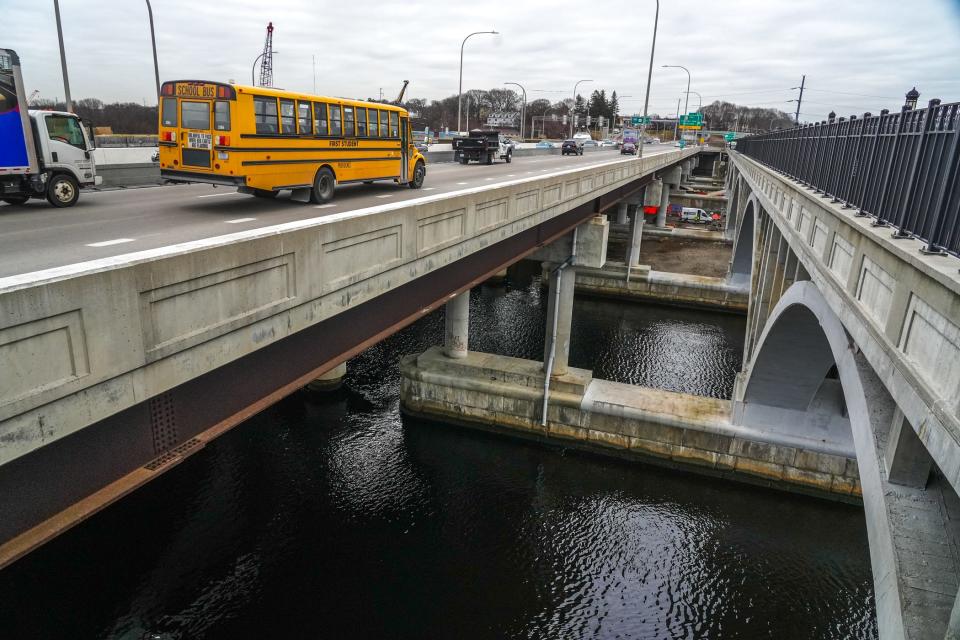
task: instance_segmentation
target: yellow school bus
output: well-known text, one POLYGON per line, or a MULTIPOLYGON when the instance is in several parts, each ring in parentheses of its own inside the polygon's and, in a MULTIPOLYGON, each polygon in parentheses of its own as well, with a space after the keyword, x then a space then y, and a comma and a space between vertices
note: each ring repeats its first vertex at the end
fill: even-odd
POLYGON ((192 80, 165 82, 161 88, 159 116, 159 149, 161 177, 174 181, 236 186, 242 192, 265 198, 275 197, 279 190, 291 189, 295 200, 319 203, 331 200, 336 184, 390 180, 420 189, 426 174, 425 158, 414 146, 408 112, 396 105, 311 95, 277 89, 192 80))

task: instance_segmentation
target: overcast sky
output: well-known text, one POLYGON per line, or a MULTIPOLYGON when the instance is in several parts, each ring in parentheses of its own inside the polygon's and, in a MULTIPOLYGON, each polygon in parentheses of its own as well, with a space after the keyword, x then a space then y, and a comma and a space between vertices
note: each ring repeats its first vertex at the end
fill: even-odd
MULTIPOLYGON (((579 87, 583 95, 600 87, 622 95, 621 114, 642 111, 653 24, 655 0, 613 0, 601 3, 562 0, 461 2, 429 0, 384 3, 289 0, 281 3, 247 0, 153 0, 161 79, 201 79, 250 83, 251 62, 262 51, 266 22, 274 22, 275 86, 312 92, 314 84, 313 55, 316 59, 316 87, 321 94, 360 98, 395 95, 404 78, 411 81, 407 96, 434 99, 457 93, 460 42, 469 32, 496 29, 502 36, 473 36, 465 45, 463 89, 497 87, 510 80, 525 86, 529 100, 569 98, 577 79, 592 79, 579 87)), ((960 0, 811 0, 804 2, 773 0, 716 0, 704 2, 665 2, 661 10, 651 94, 650 113, 673 114, 687 85, 684 70, 660 68, 665 64, 685 65, 692 74, 691 90, 701 93, 705 104, 716 99, 793 111, 794 88, 806 73, 808 86, 801 112, 808 121, 822 119, 833 108, 840 115, 900 107, 905 92, 916 84, 924 105, 929 98, 960 101, 960 0)), ((72 98, 156 102, 146 5, 135 0, 60 0, 72 98)), ((4 26, 1 46, 16 49, 21 56, 26 86, 47 99, 64 96, 52 0, 0 0, 4 26)), ((691 94, 691 112, 699 99, 691 94)))

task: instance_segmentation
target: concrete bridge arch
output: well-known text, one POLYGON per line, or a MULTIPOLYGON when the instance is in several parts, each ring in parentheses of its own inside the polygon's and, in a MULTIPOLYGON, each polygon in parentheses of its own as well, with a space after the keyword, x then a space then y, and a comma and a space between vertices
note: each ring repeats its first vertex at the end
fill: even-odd
POLYGON ((754 261, 755 236, 757 212, 760 206, 756 198, 751 194, 747 201, 742 215, 738 216, 739 220, 737 227, 731 263, 729 280, 732 285, 749 289, 751 281, 754 261))
MULTIPOLYGON (((789 286, 772 310, 756 345, 751 366, 741 375, 733 406, 733 423, 763 435, 771 441, 795 445, 834 461, 834 457, 855 458, 863 502, 873 576, 878 623, 882 638, 942 637, 947 620, 905 615, 931 595, 918 587, 917 575, 931 571, 928 558, 916 560, 925 553, 913 536, 928 535, 942 546, 939 524, 922 533, 903 529, 903 513, 924 492, 889 482, 892 468, 896 463, 889 458, 889 443, 898 438, 891 426, 903 419, 892 396, 814 282, 802 280, 789 286)), ((948 609, 955 595, 940 595, 948 609)), ((952 572, 943 566, 943 576, 952 572)))

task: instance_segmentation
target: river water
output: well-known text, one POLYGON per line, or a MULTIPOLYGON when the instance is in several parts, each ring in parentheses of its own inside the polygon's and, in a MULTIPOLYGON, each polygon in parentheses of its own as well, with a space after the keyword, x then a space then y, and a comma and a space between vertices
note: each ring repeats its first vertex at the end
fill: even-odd
MULTIPOLYGON (((0 638, 779 638, 876 638, 872 585, 863 512, 859 508, 638 463, 609 459, 441 424, 426 423, 399 416, 399 358, 443 341, 442 309, 351 360, 344 388, 326 396, 299 392, 221 437, 172 471, 0 573, 0 638)), ((727 398, 742 355, 743 317, 577 298, 570 364, 593 369, 596 377, 727 398)), ((542 358, 545 301, 537 277, 518 277, 514 286, 478 287, 471 296, 471 348, 519 357, 542 358)))

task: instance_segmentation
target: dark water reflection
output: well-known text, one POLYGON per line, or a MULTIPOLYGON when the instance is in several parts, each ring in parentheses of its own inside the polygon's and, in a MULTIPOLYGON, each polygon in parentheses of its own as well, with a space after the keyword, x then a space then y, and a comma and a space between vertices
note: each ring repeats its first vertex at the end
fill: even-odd
MULTIPOLYGON (((657 468, 594 457, 398 416, 398 359, 442 340, 442 315, 439 311, 352 360, 345 388, 333 396, 295 395, 230 432, 176 469, 0 574, 0 638, 875 638, 870 570, 862 510, 657 468)), ((576 366, 594 366, 597 376, 719 396, 728 393, 741 348, 742 318, 578 300, 572 359, 576 366)), ((472 294, 472 347, 508 355, 540 357, 544 315, 536 281, 514 289, 484 288, 472 294)))

